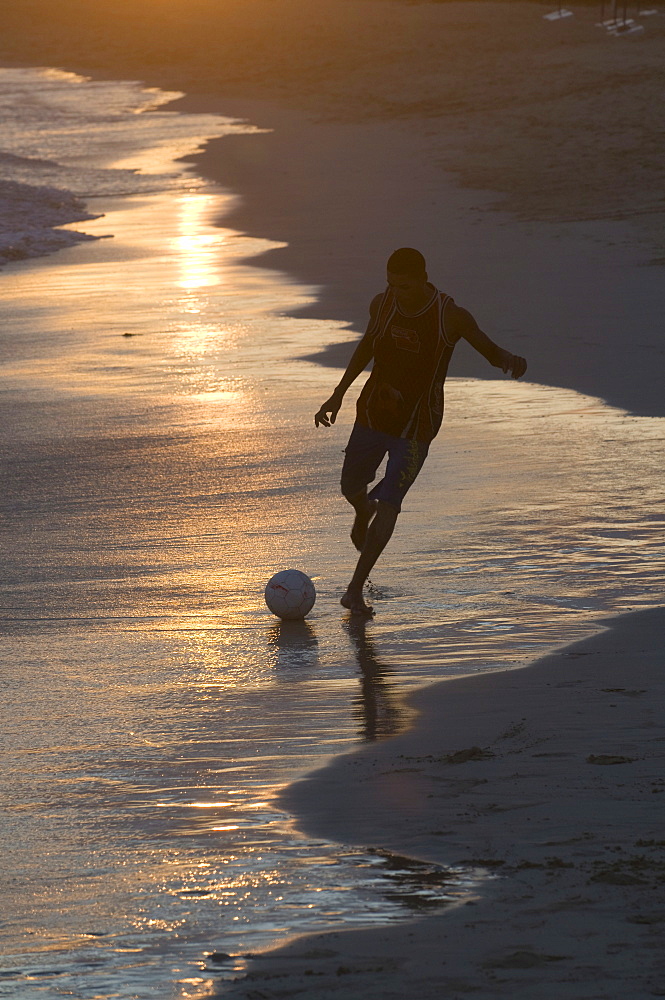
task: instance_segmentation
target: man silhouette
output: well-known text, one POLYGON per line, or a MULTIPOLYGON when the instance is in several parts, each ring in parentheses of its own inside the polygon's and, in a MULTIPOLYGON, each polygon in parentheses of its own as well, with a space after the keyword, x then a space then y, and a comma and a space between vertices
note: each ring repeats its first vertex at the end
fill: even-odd
POLYGON ((356 511, 351 537, 360 554, 356 568, 341 604, 355 614, 372 615, 374 610, 364 602, 363 585, 392 535, 404 496, 417 477, 443 418, 443 388, 449 362, 457 341, 465 339, 494 366, 518 379, 526 372, 526 360, 501 348, 482 332, 471 314, 429 283, 424 256, 414 248, 400 248, 391 255, 387 264, 387 289, 372 300, 368 329, 361 339, 337 388, 314 416, 316 427, 333 425, 347 390, 373 358, 373 369, 358 398, 356 419, 345 453, 341 479, 342 493, 356 511), (383 479, 368 494, 367 489, 386 453, 389 458, 383 479))

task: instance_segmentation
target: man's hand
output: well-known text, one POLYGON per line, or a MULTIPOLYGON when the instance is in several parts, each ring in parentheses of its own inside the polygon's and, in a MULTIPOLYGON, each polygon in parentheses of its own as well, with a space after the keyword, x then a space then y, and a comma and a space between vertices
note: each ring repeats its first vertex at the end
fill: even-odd
POLYGON ((327 427, 335 423, 337 414, 342 404, 343 398, 343 394, 336 389, 331 396, 321 407, 314 417, 316 428, 320 425, 327 427))
POLYGON ((518 379, 527 371, 527 364, 525 359, 505 351, 503 360, 501 366, 504 374, 510 372, 513 378, 518 379))

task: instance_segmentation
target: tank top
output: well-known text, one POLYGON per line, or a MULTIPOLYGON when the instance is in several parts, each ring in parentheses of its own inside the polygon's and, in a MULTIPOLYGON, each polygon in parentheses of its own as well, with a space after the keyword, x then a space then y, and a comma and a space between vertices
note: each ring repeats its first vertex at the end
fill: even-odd
POLYGON ((357 401, 357 422, 362 425, 397 437, 430 442, 439 431, 443 416, 444 402, 443 387, 452 353, 459 337, 452 336, 446 331, 445 314, 453 302, 452 298, 434 288, 431 301, 416 315, 406 315, 400 312, 392 288, 387 288, 374 319, 366 334, 372 341, 374 360, 373 369, 357 401))

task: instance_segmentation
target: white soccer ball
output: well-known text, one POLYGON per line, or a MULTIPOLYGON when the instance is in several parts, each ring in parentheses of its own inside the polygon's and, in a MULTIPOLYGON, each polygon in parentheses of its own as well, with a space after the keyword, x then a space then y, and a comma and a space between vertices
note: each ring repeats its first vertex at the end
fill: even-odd
POLYGON ((288 569, 276 573, 268 582, 265 589, 265 600, 268 607, 274 614, 283 619, 302 619, 312 608, 316 599, 316 591, 312 580, 304 573, 295 569, 288 569))

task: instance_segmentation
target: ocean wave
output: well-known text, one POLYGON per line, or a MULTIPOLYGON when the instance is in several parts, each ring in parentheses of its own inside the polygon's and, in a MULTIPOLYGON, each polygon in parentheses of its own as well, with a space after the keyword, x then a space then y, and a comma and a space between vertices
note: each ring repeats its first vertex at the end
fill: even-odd
POLYGON ((94 219, 100 217, 89 213, 83 201, 71 192, 52 187, 30 185, 10 180, 0 180, 0 265, 15 261, 49 254, 81 241, 95 238, 84 233, 56 228, 71 223, 94 219))
MULTIPOLYGON (((138 169, 98 168, 87 166, 71 166, 51 160, 0 151, 0 180, 12 180, 24 184, 51 187, 69 191, 78 198, 109 197, 122 197, 137 194, 144 194, 184 185, 182 174, 172 175, 160 173, 141 173, 138 169)), ((188 179, 188 188, 197 183, 199 179, 188 179)))
POLYGON ((88 212, 84 200, 149 194, 162 190, 196 187, 204 183, 183 160, 215 135, 252 131, 251 127, 216 115, 175 113, 164 109, 164 105, 183 95, 145 87, 134 81, 95 81, 70 72, 41 68, 0 68, 0 264, 50 253, 92 236, 57 227, 98 217, 88 212))

